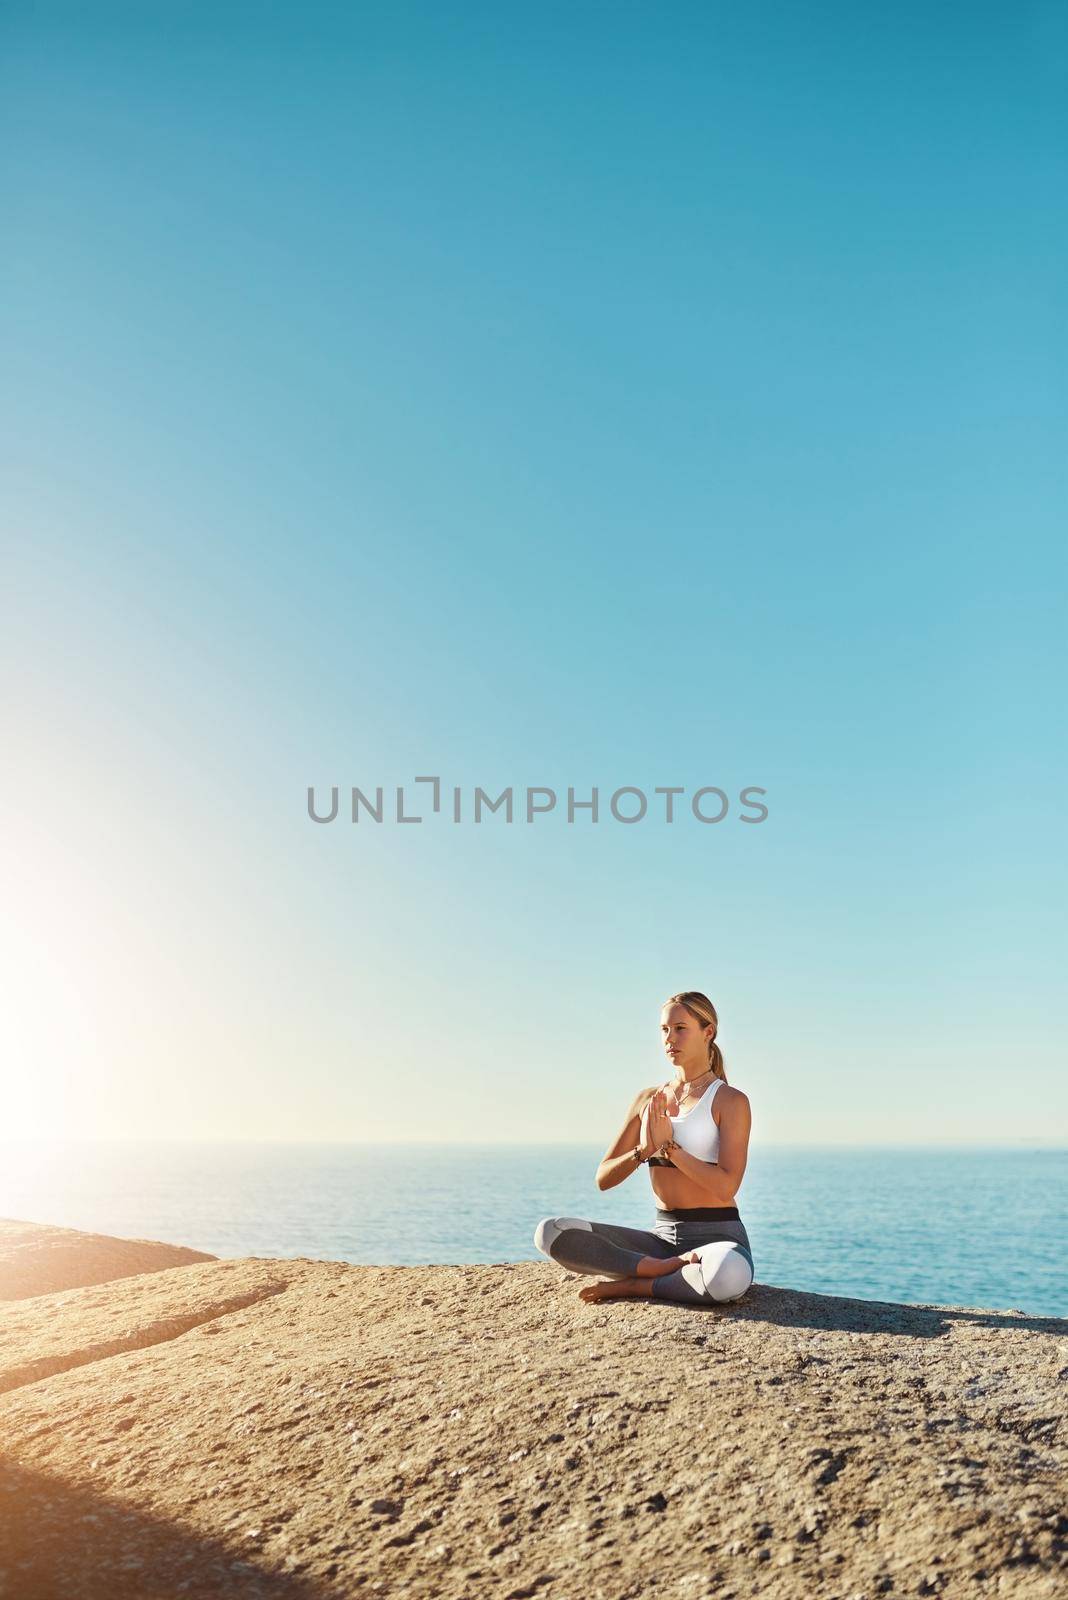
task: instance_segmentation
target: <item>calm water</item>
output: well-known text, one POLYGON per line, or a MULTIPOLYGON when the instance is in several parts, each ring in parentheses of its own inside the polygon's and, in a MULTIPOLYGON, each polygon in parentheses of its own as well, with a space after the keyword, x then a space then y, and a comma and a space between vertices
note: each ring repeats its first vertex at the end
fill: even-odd
MULTIPOLYGON (((376 1264, 485 1263, 543 1259, 533 1247, 532 1233, 540 1216, 566 1213, 649 1227, 655 1210, 645 1173, 603 1194, 592 1181, 602 1148, 574 1146, 191 1144, 0 1146, 0 1215, 192 1246, 221 1256, 301 1256, 376 1264)), ((1068 1149, 814 1148, 753 1150, 738 1203, 753 1246, 758 1282, 871 1299, 947 1304, 1068 1316, 1068 1274, 1065 1247, 1068 1205, 1068 1149)))

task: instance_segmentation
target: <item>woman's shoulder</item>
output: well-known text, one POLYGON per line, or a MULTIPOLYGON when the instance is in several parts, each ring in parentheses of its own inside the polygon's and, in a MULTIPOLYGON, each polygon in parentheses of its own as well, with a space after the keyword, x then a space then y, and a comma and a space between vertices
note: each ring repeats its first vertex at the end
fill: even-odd
POLYGON ((720 1088, 714 1098, 714 1103, 718 1110, 730 1109, 737 1110, 742 1108, 751 1109, 749 1099, 746 1093, 736 1086, 728 1084, 724 1079, 720 1088))
POLYGON ((723 1080, 712 1101, 712 1117, 718 1127, 745 1131, 747 1137, 752 1118, 748 1096, 741 1090, 723 1080))

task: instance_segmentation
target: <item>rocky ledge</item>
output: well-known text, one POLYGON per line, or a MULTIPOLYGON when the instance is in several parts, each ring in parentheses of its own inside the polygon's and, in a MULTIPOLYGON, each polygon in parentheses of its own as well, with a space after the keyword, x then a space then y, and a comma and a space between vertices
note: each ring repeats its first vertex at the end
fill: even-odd
POLYGON ((616 1600, 641 1595, 863 1600, 883 1595, 1054 1596, 1066 1589, 1064 1379, 1068 1372, 1068 1320, 970 1308, 863 1301, 756 1284, 738 1304, 697 1309, 658 1301, 580 1302, 580 1280, 545 1261, 483 1266, 379 1267, 310 1260, 230 1259, 16 1223, 0 1236, 0 1378, 0 1594, 8 1600, 241 1596, 280 1600, 398 1594, 460 1600, 616 1600))

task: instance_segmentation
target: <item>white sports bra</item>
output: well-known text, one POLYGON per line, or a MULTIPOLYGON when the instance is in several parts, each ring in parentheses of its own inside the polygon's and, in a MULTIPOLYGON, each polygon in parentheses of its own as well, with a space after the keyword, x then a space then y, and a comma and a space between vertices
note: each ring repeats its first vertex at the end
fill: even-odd
POLYGON ((716 1162, 718 1158, 719 1142, 719 1130, 712 1115, 712 1103, 717 1092, 725 1080, 721 1078, 715 1078, 697 1102, 680 1116, 670 1118, 674 1140, 684 1149, 699 1159, 708 1162, 716 1162))

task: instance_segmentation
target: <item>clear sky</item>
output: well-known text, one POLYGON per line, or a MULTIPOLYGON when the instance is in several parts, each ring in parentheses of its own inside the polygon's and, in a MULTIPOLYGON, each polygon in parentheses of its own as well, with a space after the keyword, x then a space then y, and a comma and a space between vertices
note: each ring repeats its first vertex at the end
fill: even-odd
POLYGON ((4 526, 4 1123, 15 1136, 612 1141, 636 1089, 664 1078, 658 1010, 674 989, 703 988, 717 1005, 728 1078, 751 1097, 755 1138, 772 1143, 1065 1139, 1065 496, 1068 23, 1057 5, 442 4, 13 4, 0 21, 4 526), (614 821, 607 800, 625 786, 722 787, 732 802, 724 821, 614 821), (555 788, 560 808, 534 821, 451 822, 451 789, 555 788), (418 825, 346 821, 347 790, 407 785, 409 812, 429 809, 418 775, 440 775, 447 809, 418 825), (338 822, 312 823, 305 791, 343 789, 338 822), (766 821, 744 824, 736 796, 763 787, 766 821), (567 787, 603 806, 566 822, 567 787))

